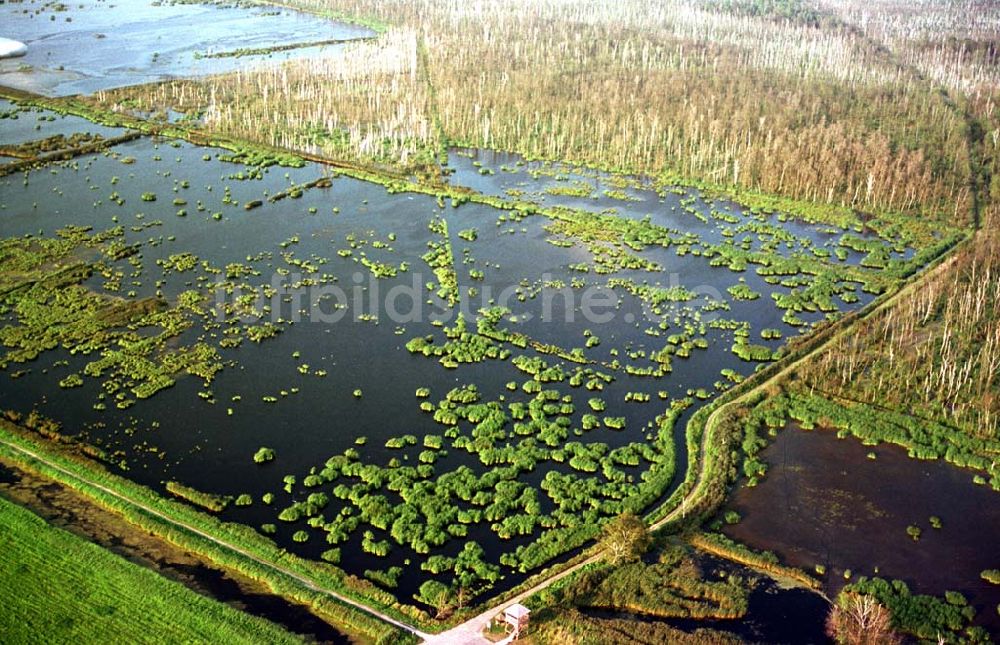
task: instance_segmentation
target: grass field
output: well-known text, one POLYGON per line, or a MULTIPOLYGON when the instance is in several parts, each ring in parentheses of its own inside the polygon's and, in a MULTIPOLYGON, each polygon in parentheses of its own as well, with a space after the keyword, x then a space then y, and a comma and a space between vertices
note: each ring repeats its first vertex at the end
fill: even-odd
POLYGON ((299 639, 275 625, 199 595, 178 583, 173 582, 61 529, 53 527, 31 512, 0 498, 0 594, 4 599, 4 607, 0 614, 0 641, 11 645, 16 643, 101 642, 141 643, 145 642, 226 643, 297 643, 299 639))

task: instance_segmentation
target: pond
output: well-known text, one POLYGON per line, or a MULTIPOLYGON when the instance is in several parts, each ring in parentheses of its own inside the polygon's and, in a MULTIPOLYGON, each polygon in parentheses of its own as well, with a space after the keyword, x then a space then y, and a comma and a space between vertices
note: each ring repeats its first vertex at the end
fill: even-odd
POLYGON ((1000 626, 997 606, 1000 601, 1000 587, 979 578, 981 571, 1000 567, 996 546, 1000 541, 1000 495, 986 487, 972 484, 973 474, 940 461, 921 461, 909 458, 903 448, 890 445, 868 447, 853 439, 837 439, 835 432, 823 430, 803 431, 791 426, 782 431, 760 455, 769 465, 767 474, 755 488, 738 488, 729 505, 742 516, 740 522, 725 529, 726 534, 756 549, 773 551, 787 564, 812 571, 816 565, 826 566, 825 587, 831 596, 846 584, 844 573, 904 580, 913 592, 940 596, 948 590, 961 592, 977 610, 976 622, 995 632, 1000 626), (921 529, 919 540, 913 540, 906 531, 912 525, 921 529), (941 528, 933 528, 931 516, 940 519, 941 528))

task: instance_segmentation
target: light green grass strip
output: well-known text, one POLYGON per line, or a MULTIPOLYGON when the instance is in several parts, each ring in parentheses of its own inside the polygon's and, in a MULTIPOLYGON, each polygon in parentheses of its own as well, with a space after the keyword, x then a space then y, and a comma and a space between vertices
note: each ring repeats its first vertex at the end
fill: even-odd
POLYGON ((198 594, 180 584, 131 562, 62 529, 51 526, 30 511, 0 498, 0 640, 8 645, 44 643, 267 643, 271 644, 298 643, 303 641, 274 624, 198 594))

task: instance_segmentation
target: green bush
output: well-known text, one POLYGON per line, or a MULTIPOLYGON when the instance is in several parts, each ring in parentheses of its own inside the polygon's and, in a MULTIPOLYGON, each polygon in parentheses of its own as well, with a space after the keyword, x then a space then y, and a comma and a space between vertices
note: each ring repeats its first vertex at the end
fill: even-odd
POLYGON ((275 452, 273 449, 266 447, 261 447, 256 452, 253 457, 254 462, 259 464, 273 460, 275 457, 275 452))

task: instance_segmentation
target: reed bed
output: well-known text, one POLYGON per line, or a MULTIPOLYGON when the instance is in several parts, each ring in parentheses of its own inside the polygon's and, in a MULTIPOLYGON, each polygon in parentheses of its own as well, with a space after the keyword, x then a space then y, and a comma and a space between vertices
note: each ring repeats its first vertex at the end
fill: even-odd
MULTIPOLYGON (((232 74, 196 81, 176 81, 132 90, 139 105, 149 111, 170 107, 199 114, 206 129, 226 135, 310 153, 398 167, 430 162, 439 144, 429 116, 427 84, 418 76, 417 36, 413 31, 395 28, 374 41, 364 41, 316 57, 275 65, 250 65, 232 74)), ((97 95, 101 101, 113 100, 114 93, 97 95)))

